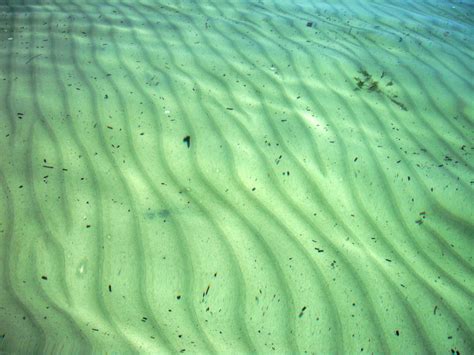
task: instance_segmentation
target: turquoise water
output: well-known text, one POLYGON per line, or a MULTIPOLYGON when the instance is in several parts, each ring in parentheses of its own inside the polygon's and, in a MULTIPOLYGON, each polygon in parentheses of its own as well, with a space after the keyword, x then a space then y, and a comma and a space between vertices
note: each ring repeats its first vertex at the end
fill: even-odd
POLYGON ((8 353, 175 352, 208 353, 470 353, 474 352, 473 277, 474 194, 473 49, 474 4, 470 1, 98 1, 17 1, 0 3, 0 351, 8 353))

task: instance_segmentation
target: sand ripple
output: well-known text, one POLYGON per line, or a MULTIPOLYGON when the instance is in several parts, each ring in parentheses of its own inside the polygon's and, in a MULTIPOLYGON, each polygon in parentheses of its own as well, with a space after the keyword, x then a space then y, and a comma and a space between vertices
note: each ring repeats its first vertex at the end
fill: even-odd
POLYGON ((473 7, 465 2, 411 1, 229 1, 20 1, 0 6, 0 97, 0 234, 1 238, 0 351, 25 353, 114 351, 119 352, 307 352, 318 353, 389 352, 474 352, 473 172, 474 126, 472 97, 473 7))

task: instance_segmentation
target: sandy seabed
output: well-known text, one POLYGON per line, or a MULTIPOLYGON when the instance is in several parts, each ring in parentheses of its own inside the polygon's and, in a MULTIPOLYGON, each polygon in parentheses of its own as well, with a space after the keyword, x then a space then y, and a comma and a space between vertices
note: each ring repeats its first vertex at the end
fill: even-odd
POLYGON ((263 0, 259 1, 6 0, 0 6, 0 351, 8 353, 175 352, 208 353, 474 353, 474 159, 474 38, 474 6, 472 1, 263 0))

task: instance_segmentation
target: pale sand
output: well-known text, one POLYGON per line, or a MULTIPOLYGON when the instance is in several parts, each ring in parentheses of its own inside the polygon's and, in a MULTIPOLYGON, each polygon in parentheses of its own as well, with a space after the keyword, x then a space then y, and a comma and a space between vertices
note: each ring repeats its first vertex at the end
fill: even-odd
POLYGON ((473 26, 474 6, 468 1, 167 1, 53 1, 11 0, 0 8, 0 351, 11 353, 56 352, 236 352, 393 353, 474 352, 473 177, 473 26))

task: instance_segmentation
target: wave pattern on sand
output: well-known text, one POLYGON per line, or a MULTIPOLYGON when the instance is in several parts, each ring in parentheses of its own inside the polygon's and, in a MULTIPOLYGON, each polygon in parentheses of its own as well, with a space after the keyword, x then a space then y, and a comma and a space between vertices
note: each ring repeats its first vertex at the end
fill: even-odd
POLYGON ((473 172, 474 129, 472 95, 473 7, 464 1, 367 1, 127 1, 11 0, 0 6, 0 237, 0 350, 10 352, 134 351, 155 352, 397 352, 474 352, 473 172))

